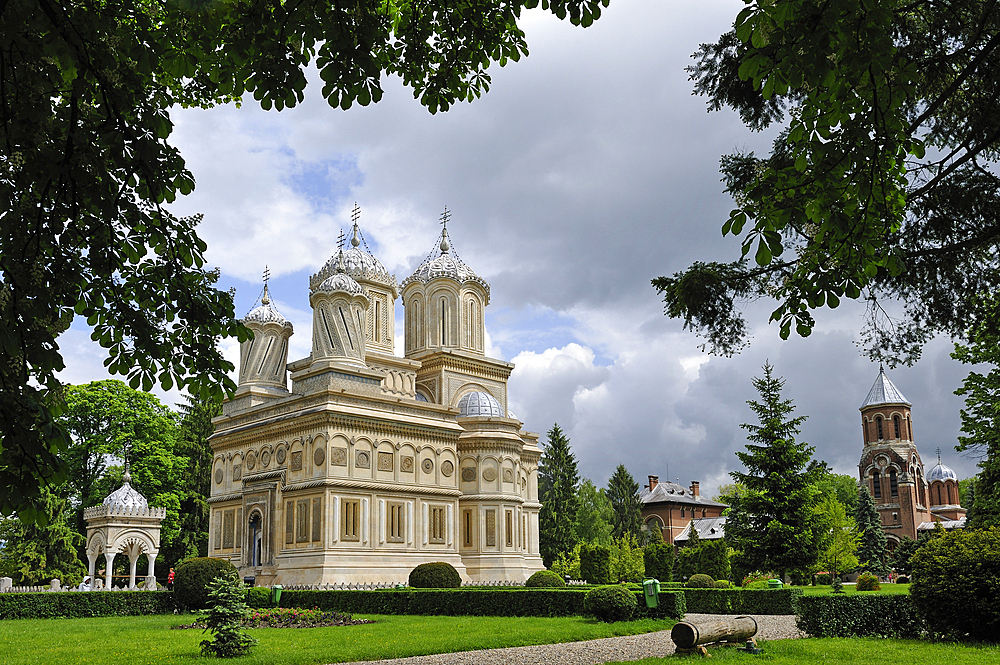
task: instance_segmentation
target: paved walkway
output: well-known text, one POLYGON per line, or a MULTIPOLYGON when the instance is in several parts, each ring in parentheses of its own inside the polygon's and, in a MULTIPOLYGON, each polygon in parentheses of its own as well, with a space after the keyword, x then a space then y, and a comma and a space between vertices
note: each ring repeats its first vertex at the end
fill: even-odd
MULTIPOLYGON (((671 639, 669 629, 659 632, 578 642, 472 651, 411 657, 379 661, 367 661, 356 665, 451 665, 593 665, 618 661, 631 661, 654 657, 663 657, 674 653, 675 646, 671 639)), ((758 623, 757 638, 765 640, 798 638, 804 636, 795 626, 795 615, 751 615, 758 623)), ((710 618, 716 615, 687 614, 686 619, 710 618)))

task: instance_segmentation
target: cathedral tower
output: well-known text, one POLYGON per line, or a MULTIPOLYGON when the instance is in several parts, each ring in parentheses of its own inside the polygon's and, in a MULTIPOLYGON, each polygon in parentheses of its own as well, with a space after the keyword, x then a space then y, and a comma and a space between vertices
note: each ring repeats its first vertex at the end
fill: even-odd
POLYGON ((316 286, 310 294, 310 303, 314 311, 313 319, 312 358, 313 363, 326 361, 366 367, 365 356, 367 324, 367 316, 370 300, 365 289, 345 271, 343 252, 338 252, 335 271, 316 286))
POLYGON ((266 280, 260 306, 251 311, 243 320, 244 325, 253 331, 254 337, 241 343, 239 383, 240 388, 257 388, 269 391, 287 392, 287 374, 286 370, 289 337, 293 334, 293 326, 277 310, 272 303, 266 280))

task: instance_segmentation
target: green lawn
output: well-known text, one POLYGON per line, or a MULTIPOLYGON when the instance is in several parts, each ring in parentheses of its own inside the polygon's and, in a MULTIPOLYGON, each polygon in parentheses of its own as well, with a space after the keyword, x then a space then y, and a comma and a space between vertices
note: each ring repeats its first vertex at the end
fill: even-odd
MULTIPOLYGON (((857 594, 908 594, 910 584, 883 583, 879 591, 869 591, 857 592, 854 585, 843 585, 844 592, 850 595, 857 594)), ((818 585, 816 586, 809 586, 793 587, 802 589, 805 595, 809 596, 818 595, 828 595, 832 593, 832 586, 828 585, 818 585)))
MULTIPOLYGON (((808 638, 803 639, 761 642, 762 653, 758 655, 745 654, 734 647, 708 647, 712 663, 723 661, 751 665, 755 663, 766 662, 772 665, 798 665, 818 663, 834 665, 899 665, 903 663, 926 665, 1000 665, 1000 646, 980 646, 912 640, 897 640, 866 638, 808 638)), ((639 660, 640 665, 674 665, 680 660, 676 657, 639 660)))
MULTIPOLYGON (((611 624, 576 617, 544 618, 408 616, 365 616, 379 623, 358 626, 299 629, 257 629, 250 631, 260 642, 251 655, 227 661, 236 664, 301 665, 381 659, 468 650, 576 641, 650 632, 670 627, 675 622, 649 619, 611 624)), ((161 616, 0 621, 0 665, 48 665, 52 663, 96 665, 161 665, 221 662, 200 657, 199 642, 208 636, 197 630, 169 630, 170 626, 192 622, 192 615, 167 615, 161 616)))

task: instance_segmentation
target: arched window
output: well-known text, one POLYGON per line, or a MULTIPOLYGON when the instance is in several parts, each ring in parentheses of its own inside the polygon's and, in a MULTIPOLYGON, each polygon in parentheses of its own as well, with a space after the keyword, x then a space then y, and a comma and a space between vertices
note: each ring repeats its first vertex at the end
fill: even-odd
POLYGON ((953 484, 949 481, 946 485, 946 490, 947 494, 948 504, 955 504, 958 502, 954 500, 953 491, 953 484))
POLYGON ((901 439, 901 430, 900 419, 898 415, 893 415, 893 419, 895 434, 895 439, 901 439))
POLYGON ((877 499, 881 499, 882 495, 881 482, 880 475, 877 471, 872 473, 873 493, 873 498, 877 499))
POLYGON ((448 311, 446 298, 442 297, 440 300, 440 316, 441 320, 440 329, 440 343, 442 347, 448 345, 448 311))
POLYGON ((877 439, 881 441, 884 437, 883 436, 883 420, 881 416, 877 416, 876 419, 877 439))
POLYGON ((898 497, 898 484, 896 471, 893 469, 889 469, 890 497, 898 497))

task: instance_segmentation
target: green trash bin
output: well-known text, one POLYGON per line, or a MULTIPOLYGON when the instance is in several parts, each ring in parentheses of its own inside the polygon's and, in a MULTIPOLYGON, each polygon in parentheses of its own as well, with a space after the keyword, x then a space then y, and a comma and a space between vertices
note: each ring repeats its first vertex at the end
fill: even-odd
POLYGON ((660 584, 658 580, 650 578, 643 581, 644 595, 645 601, 648 608, 654 608, 658 607, 658 597, 660 589, 660 584))
POLYGON ((283 587, 282 585, 273 585, 271 591, 271 600, 274 607, 278 607, 280 602, 281 595, 283 587))
POLYGON ((770 589, 778 589, 783 587, 783 582, 779 579, 769 579, 766 586, 770 589))

